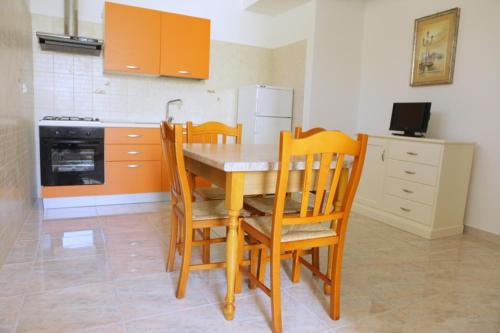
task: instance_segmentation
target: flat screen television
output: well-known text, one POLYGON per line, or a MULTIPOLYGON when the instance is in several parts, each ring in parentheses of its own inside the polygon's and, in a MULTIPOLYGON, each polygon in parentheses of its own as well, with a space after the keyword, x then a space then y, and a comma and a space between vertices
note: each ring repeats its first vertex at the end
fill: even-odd
POLYGON ((391 121, 389 131, 401 131, 404 133, 393 133, 393 135, 411 136, 416 137, 414 136, 422 137, 427 130, 428 124, 430 118, 431 102, 418 102, 414 103, 394 103, 393 106, 391 121))

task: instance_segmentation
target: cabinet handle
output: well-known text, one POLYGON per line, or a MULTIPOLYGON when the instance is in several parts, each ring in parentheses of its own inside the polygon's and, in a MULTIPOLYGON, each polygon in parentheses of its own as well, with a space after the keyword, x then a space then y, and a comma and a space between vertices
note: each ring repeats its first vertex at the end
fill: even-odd
POLYGON ((409 194, 413 194, 415 192, 407 189, 402 189, 402 191, 409 194))
POLYGON ((127 153, 130 155, 138 155, 143 153, 140 151, 128 151, 127 153))
POLYGON ((411 212, 411 209, 406 208, 404 207, 400 207, 401 210, 405 212, 411 212))
POLYGON ((139 164, 138 164, 130 164, 129 163, 128 168, 139 168, 143 166, 139 164))
POLYGON ((128 134, 127 136, 130 138, 139 138, 143 136, 139 134, 138 134, 128 134))
POLYGON ((141 68, 140 66, 131 65, 127 65, 126 68, 129 69, 133 70, 137 70, 141 68))
POLYGON ((405 170, 405 173, 409 175, 415 175, 416 173, 417 172, 405 170))
POLYGON ((178 74, 182 74, 187 75, 191 74, 191 72, 187 70, 180 70, 179 69, 178 74))
POLYGON ((418 153, 414 152, 407 152, 408 155, 413 156, 418 156, 418 153))

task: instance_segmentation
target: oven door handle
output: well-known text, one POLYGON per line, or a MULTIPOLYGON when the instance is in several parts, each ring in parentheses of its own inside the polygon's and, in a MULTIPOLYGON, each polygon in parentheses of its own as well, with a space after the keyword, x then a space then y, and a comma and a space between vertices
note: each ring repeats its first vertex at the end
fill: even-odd
POLYGON ((42 144, 46 145, 48 144, 52 145, 57 144, 78 144, 95 145, 99 145, 103 144, 103 139, 82 140, 82 139, 75 140, 67 139, 46 139, 42 141, 42 144))

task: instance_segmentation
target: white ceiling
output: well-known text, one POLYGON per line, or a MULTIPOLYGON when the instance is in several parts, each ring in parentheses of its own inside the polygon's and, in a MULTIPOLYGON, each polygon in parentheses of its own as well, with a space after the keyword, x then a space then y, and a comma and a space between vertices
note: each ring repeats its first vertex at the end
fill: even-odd
POLYGON ((242 5, 244 8, 246 10, 258 13, 273 16, 281 14, 287 11, 304 4, 311 0, 243 0, 242 5))

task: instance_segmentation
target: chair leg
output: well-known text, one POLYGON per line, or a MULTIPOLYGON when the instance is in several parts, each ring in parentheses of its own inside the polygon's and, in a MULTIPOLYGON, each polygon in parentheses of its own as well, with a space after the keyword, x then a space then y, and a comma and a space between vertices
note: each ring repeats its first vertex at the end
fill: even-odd
POLYGON ((331 262, 332 268, 331 280, 330 301, 330 317, 334 320, 338 320, 340 316, 340 286, 341 282, 342 254, 341 246, 336 245, 334 250, 331 262))
MULTIPOLYGON (((210 263, 210 244, 205 244, 207 245, 203 245, 202 250, 202 260, 204 264, 206 264, 210 263)), ((209 240, 210 238, 210 228, 204 228, 203 231, 203 240, 209 240)))
MULTIPOLYGON (((189 268, 191 256, 192 244, 192 237, 185 237, 184 241, 182 261, 179 279, 177 288, 176 297, 180 299, 184 297, 189 274, 189 268)), ((192 229, 188 230, 185 230, 184 235, 192 235, 192 229)))
POLYGON ((299 282, 300 280, 301 267, 299 259, 300 259, 299 250, 294 250, 292 256, 293 256, 292 273, 292 282, 295 283, 299 282))
POLYGON ((167 260, 166 271, 168 272, 172 272, 174 268, 175 258, 175 253, 177 249, 178 231, 178 220, 177 215, 173 207, 172 209, 171 220, 171 233, 170 237, 169 250, 167 260))
MULTIPOLYGON (((317 268, 319 271, 320 266, 319 264, 320 260, 320 256, 319 247, 316 247, 312 249, 312 263, 313 267, 317 268)), ((313 276, 316 276, 315 272, 314 274, 313 272, 313 276)))
POLYGON ((240 266, 243 260, 244 254, 244 234, 243 229, 240 224, 238 231, 238 256, 237 258, 238 262, 235 279, 235 293, 237 294, 241 293, 242 285, 242 277, 241 268, 240 266))
MULTIPOLYGON (((334 253, 336 246, 332 245, 331 244, 328 248, 328 257, 327 274, 326 274, 329 279, 332 280, 332 270, 334 255, 334 253)), ((324 283, 324 294, 326 295, 330 294, 331 290, 330 289, 330 285, 326 283, 324 283)))
POLYGON ((259 254, 258 274, 258 278, 259 282, 263 283, 264 285, 265 281, 266 270, 267 254, 267 249, 264 248, 259 251, 260 255, 259 254))
MULTIPOLYGON (((250 274, 257 278, 258 275, 258 264, 259 250, 257 249, 252 249, 250 252, 250 274)), ((249 280, 249 289, 255 289, 256 287, 256 283, 251 280, 249 280)))
POLYGON ((271 292, 272 314, 272 329, 274 333, 282 333, 281 307, 281 299, 280 278, 281 254, 279 250, 275 251, 271 250, 271 292))

